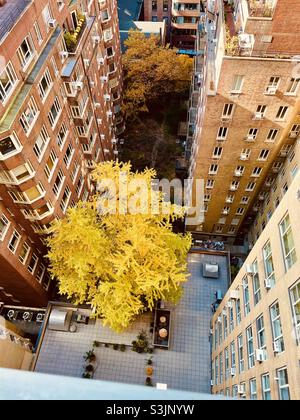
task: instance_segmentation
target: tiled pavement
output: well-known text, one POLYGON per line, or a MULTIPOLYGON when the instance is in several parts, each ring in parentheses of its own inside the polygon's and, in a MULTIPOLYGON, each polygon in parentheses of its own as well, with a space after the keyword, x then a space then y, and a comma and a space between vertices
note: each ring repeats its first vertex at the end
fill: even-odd
MULTIPOLYGON (((169 350, 156 349, 153 358, 153 382, 167 383, 169 388, 174 389, 210 393, 210 344, 209 340, 211 313, 211 304, 214 299, 214 294, 217 289, 221 289, 225 294, 228 284, 227 257, 192 253, 188 256, 189 269, 191 276, 185 287, 185 292, 183 298, 177 306, 172 308, 171 343, 169 350), (219 280, 202 278, 202 262, 215 262, 219 264, 221 273, 219 280)), ((107 328, 102 326, 99 321, 94 325, 80 325, 78 331, 74 334, 47 330, 36 367, 36 371, 71 376, 81 376, 83 369, 83 354, 89 350, 94 340, 105 342, 124 344, 129 344, 134 340, 141 329, 149 330, 151 319, 151 315, 145 315, 124 334, 116 334, 107 328)), ((129 383, 144 384, 145 378, 145 366, 148 355, 137 354, 128 349, 124 353, 102 346, 96 349, 98 366, 94 378, 98 379, 129 383)))

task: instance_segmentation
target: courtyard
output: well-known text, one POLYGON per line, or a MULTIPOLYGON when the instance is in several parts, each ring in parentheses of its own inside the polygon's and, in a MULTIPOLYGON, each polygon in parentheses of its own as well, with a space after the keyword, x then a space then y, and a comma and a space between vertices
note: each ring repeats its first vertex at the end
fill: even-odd
MULTIPOLYGON (((94 379, 123 383, 144 385, 147 376, 145 369, 150 358, 153 369, 152 381, 154 386, 159 383, 166 384, 169 389, 207 393, 211 392, 210 381, 211 347, 210 338, 211 304, 213 303, 216 290, 220 290, 224 295, 228 287, 229 279, 227 253, 190 253, 188 257, 188 267, 191 275, 184 288, 184 294, 179 304, 175 306, 165 305, 165 309, 171 310, 170 349, 155 348, 153 354, 144 353, 140 354, 133 351, 131 345, 139 333, 144 330, 152 343, 153 314, 149 313, 142 315, 126 332, 118 334, 103 326, 100 320, 90 322, 86 325, 78 323, 76 332, 54 331, 45 326, 37 353, 35 371, 42 373, 48 373, 69 376, 82 377, 85 368, 84 355, 92 348, 95 341, 99 344, 94 350, 96 357, 94 379), (202 276, 202 266, 205 262, 219 265, 220 274, 218 279, 210 279, 202 276)), ((84 315, 90 315, 90 310, 72 308, 84 315)), ((69 306, 59 306, 60 310, 69 306)))

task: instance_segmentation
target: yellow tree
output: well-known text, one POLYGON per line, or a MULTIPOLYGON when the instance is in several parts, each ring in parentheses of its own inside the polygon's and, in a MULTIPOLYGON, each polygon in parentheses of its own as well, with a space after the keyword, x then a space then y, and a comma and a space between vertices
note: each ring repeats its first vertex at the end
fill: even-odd
POLYGON ((127 118, 133 118, 140 112, 148 112, 147 103, 158 98, 164 98, 169 94, 185 92, 188 88, 190 84, 193 61, 189 56, 185 55, 177 54, 177 50, 169 47, 160 45, 158 37, 153 35, 149 37, 137 30, 130 30, 128 39, 124 42, 127 48, 123 58, 124 72, 125 76, 124 105, 124 110, 127 118))
POLYGON ((79 203, 76 208, 69 209, 65 219, 53 222, 52 233, 47 240, 50 251, 48 255, 51 265, 51 273, 58 282, 60 293, 66 295, 77 304, 88 303, 93 307, 96 316, 103 318, 103 322, 119 332, 127 328, 139 314, 154 307, 155 303, 160 299, 176 303, 182 294, 182 285, 188 278, 186 260, 191 244, 191 235, 174 234, 171 222, 184 215, 184 209, 164 202, 162 194, 152 189, 152 182, 156 172, 148 169, 141 173, 132 173, 130 163, 106 162, 97 166, 93 174, 94 180, 98 186, 98 191, 89 203, 79 203), (112 194, 102 183, 105 179, 111 180, 117 186, 112 194), (123 190, 127 193, 126 206, 122 205, 123 190), (154 215, 152 210, 151 201, 158 205, 154 215), (131 211, 134 203, 136 211, 131 211))

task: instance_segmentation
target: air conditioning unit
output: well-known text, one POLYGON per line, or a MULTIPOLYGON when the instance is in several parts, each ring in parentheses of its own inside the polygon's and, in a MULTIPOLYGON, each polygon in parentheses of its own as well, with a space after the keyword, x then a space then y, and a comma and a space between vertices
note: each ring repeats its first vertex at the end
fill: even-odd
POLYGON ((95 82, 94 81, 90 81, 90 85, 93 89, 95 86, 95 82))
POLYGON ((248 160, 248 156, 245 154, 241 154, 240 159, 244 161, 248 160))
POLYGON ((111 141, 113 145, 116 145, 118 141, 116 138, 113 138, 112 141, 111 141))
POLYGON ((103 83, 108 81, 108 77, 107 76, 103 76, 101 77, 100 78, 101 82, 103 83))
POLYGON ((101 106, 101 104, 97 102, 95 103, 94 104, 95 108, 100 108, 101 106))
POLYGON ((108 117, 112 117, 113 115, 112 111, 108 111, 107 114, 108 117))
POLYGON ((255 115, 255 119, 263 119, 263 113, 259 112, 256 112, 255 115))
POLYGON ((223 215, 228 215, 229 213, 229 211, 227 210, 223 210, 222 214, 223 212, 223 215))
POLYGON ((265 287, 268 291, 269 290, 272 288, 272 284, 271 279, 265 279, 265 287))
POLYGON ((86 67, 87 65, 87 68, 90 64, 90 60, 88 59, 84 59, 84 63, 86 67))
POLYGON ((252 266, 250 264, 246 266, 246 273, 249 275, 253 275, 254 273, 252 266))
POLYGON ((273 349, 274 353, 280 353, 281 351, 281 346, 279 342, 278 341, 274 341, 273 344, 273 349))
POLYGON ((211 387, 215 386, 214 385, 214 381, 212 379, 211 381, 211 387))
POLYGON ((229 309, 233 308, 233 303, 229 300, 227 304, 227 306, 229 309))
POLYGON ((237 387, 237 391, 239 395, 244 395, 245 393, 245 385, 238 385, 237 387))
POLYGON ((266 92, 269 94, 275 95, 277 90, 277 87, 273 86, 268 86, 266 92))
POLYGON ((101 140, 105 140, 105 135, 103 134, 100 135, 101 140))
POLYGON ((259 363, 260 361, 260 363, 265 361, 266 359, 265 355, 265 351, 260 349, 258 349, 255 351, 256 359, 259 363))
POLYGON ((240 177, 244 174, 240 171, 238 170, 237 170, 235 172, 235 176, 240 177))
POLYGON ((217 322, 221 324, 222 322, 222 318, 220 315, 217 319, 217 322))
POLYGON ((125 141, 124 139, 120 139, 119 141, 120 145, 124 145, 125 141))
POLYGON ((105 101, 110 101, 111 97, 110 95, 106 94, 104 96, 105 101))
POLYGON ((97 124, 100 125, 102 124, 102 119, 98 118, 97 120, 97 124))
POLYGON ((105 61, 104 58, 99 58, 97 61, 99 66, 104 64, 105 61))
POLYGON ((245 138, 249 141, 251 141, 255 140, 255 136, 253 135, 249 135, 245 138))
POLYGON ((83 88, 83 82, 78 81, 74 83, 75 88, 79 90, 82 90, 83 88))
POLYGON ((291 132, 289 135, 289 137, 295 139, 293 138, 297 138, 298 134, 295 132, 291 132))
POLYGON ((103 150, 105 154, 109 154, 110 152, 110 150, 109 149, 105 149, 103 150))
POLYGON ((116 150, 114 150, 114 155, 118 156, 117 155, 120 153, 116 150))
POLYGON ((64 59, 68 58, 69 54, 67 51, 60 51, 60 56, 64 59))
POLYGON ((93 41, 95 44, 99 44, 101 40, 101 37, 99 36, 93 36, 93 41))
POLYGON ((227 314, 227 310, 225 309, 223 309, 222 313, 225 317, 227 314))
POLYGON ((49 19, 48 24, 49 27, 51 28, 55 28, 57 26, 57 22, 56 19, 49 19))
POLYGON ((236 368, 231 368, 230 373, 232 377, 236 375, 236 368))
POLYGON ((238 290, 233 290, 229 291, 229 293, 230 299, 237 300, 240 298, 240 294, 238 290))

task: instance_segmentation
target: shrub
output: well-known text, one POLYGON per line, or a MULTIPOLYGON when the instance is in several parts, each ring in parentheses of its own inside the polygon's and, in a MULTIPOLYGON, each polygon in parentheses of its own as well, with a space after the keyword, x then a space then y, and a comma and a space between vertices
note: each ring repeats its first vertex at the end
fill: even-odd
POLYGON ((101 343, 97 341, 94 341, 93 343, 93 347, 96 348, 100 347, 101 343))
POLYGON ((94 351, 95 350, 90 350, 89 353, 88 351, 84 357, 85 361, 89 361, 90 362, 95 361, 96 357, 94 351))
POLYGON ((117 344, 113 344, 113 348, 114 350, 118 350, 119 349, 119 345, 117 344))
POLYGON ((94 367, 90 364, 86 366, 86 372, 91 373, 94 371, 94 367))
POLYGON ((152 379, 151 377, 147 377, 146 380, 145 384, 147 385, 145 386, 153 386, 152 379))
POLYGON ((123 352, 127 351, 126 350, 126 346, 127 345, 124 344, 120 345, 120 350, 123 352))

